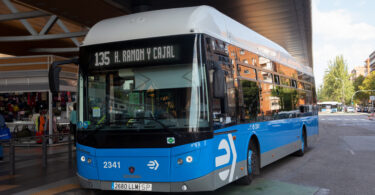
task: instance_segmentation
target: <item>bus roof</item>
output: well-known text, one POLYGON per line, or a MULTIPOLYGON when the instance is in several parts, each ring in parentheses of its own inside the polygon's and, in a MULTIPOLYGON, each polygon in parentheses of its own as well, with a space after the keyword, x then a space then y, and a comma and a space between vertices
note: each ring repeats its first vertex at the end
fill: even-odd
POLYGON ((142 12, 104 20, 94 25, 90 30, 85 38, 83 45, 84 46, 113 42, 165 36, 196 33, 203 33, 222 40, 272 60, 296 69, 299 71, 312 76, 312 68, 306 65, 298 63, 285 49, 247 27, 232 19, 213 8, 209 6, 200 6, 196 7, 179 8, 142 12))

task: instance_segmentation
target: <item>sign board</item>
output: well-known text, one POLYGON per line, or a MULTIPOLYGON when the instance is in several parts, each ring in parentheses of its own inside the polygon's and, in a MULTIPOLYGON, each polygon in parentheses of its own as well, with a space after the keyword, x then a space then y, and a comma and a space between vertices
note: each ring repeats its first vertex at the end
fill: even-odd
POLYGON ((91 70, 116 69, 128 67, 154 66, 161 65, 190 64, 193 60, 194 47, 196 39, 195 38, 196 35, 178 35, 176 36, 172 36, 153 38, 123 41, 99 44, 95 45, 84 46, 80 48, 80 64, 81 68, 91 70))
POLYGON ((370 100, 373 101, 375 101, 375 96, 370 96, 370 100))

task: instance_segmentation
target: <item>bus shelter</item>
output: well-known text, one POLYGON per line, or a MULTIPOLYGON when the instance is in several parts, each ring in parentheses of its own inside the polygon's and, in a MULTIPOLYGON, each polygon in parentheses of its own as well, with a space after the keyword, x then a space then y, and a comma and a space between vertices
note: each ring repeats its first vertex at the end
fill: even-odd
MULTIPOLYGON (((40 55, 38 56, 24 56, 0 58, 0 110, 5 116, 8 126, 14 134, 19 132, 20 128, 29 130, 32 135, 42 128, 45 133, 52 135, 54 130, 53 125, 53 120, 47 120, 56 118, 56 126, 63 126, 67 127, 69 123, 69 117, 70 109, 75 101, 76 97, 76 92, 78 69, 77 65, 68 65, 63 67, 60 75, 60 87, 61 91, 57 94, 52 94, 49 89, 48 73, 50 65, 53 61, 65 59, 61 57, 52 55, 40 55), (46 120, 40 121, 40 115, 44 115, 46 120), (44 127, 41 126, 43 121, 44 127)), ((50 138, 50 143, 53 143, 50 138)))

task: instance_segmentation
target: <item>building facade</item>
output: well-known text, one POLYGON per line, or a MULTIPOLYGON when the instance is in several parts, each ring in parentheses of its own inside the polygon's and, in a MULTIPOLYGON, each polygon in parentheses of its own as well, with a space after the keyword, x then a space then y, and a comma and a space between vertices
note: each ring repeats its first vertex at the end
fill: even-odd
POLYGON ((369 72, 375 71, 375 51, 371 53, 369 57, 369 72))

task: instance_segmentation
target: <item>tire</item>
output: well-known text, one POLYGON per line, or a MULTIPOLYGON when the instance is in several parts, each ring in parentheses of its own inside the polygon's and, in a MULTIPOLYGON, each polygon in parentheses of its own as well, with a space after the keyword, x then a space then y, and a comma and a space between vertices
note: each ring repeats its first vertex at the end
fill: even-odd
POLYGON ((247 175, 243 177, 238 180, 238 183, 244 185, 250 185, 255 175, 256 174, 260 171, 258 171, 259 165, 259 156, 258 149, 255 143, 256 142, 252 140, 249 145, 247 155, 247 171, 248 169, 247 175))
POLYGON ((304 127, 302 133, 301 145, 301 149, 299 150, 295 153, 297 157, 298 156, 300 157, 304 156, 305 153, 307 148, 307 140, 306 131, 304 127))

